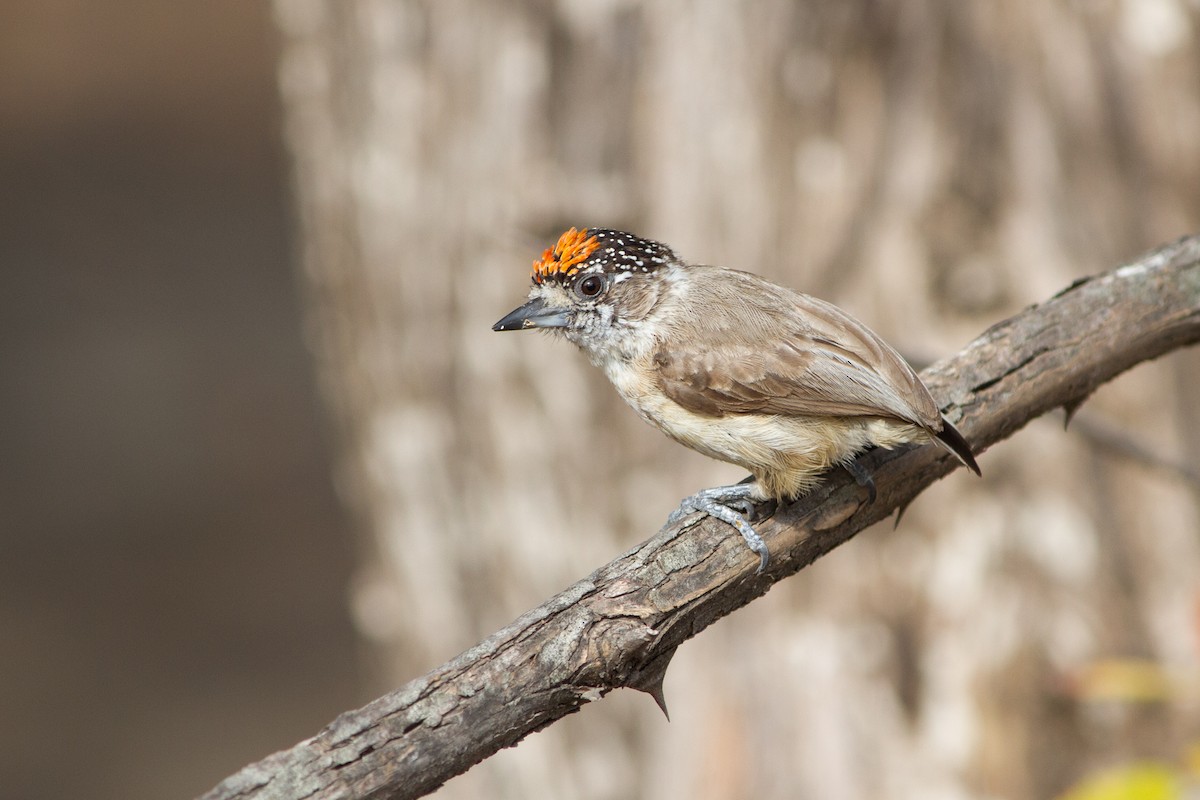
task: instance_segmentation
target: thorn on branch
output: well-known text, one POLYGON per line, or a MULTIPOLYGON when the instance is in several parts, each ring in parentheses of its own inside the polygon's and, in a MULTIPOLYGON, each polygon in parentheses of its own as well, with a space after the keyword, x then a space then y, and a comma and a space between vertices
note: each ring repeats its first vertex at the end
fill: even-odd
POLYGON ((1085 396, 1061 405, 1065 413, 1063 426, 1064 430, 1067 430, 1076 413, 1086 400, 1085 396))
POLYGON ((646 665, 632 674, 626 683, 627 687, 644 692, 652 697, 669 722, 670 719, 663 686, 667 668, 676 651, 674 647, 658 656, 646 665))

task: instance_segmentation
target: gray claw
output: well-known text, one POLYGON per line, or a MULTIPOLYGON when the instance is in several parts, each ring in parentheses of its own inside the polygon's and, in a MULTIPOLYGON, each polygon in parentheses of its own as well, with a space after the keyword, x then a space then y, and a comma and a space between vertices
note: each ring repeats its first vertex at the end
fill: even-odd
POLYGON ((843 466, 855 480, 858 485, 866 489, 868 493, 868 499, 870 503, 874 503, 877 498, 877 490, 873 478, 865 468, 855 460, 851 460, 844 463, 843 466))
POLYGON ((668 524, 673 524, 694 511, 701 511, 734 527, 742 537, 751 550, 760 556, 760 564, 755 574, 761 573, 768 564, 769 552, 763 540, 746 518, 753 514, 754 504, 749 498, 753 486, 749 484, 738 484, 733 486, 715 488, 703 490, 685 499, 677 510, 668 517, 668 524))

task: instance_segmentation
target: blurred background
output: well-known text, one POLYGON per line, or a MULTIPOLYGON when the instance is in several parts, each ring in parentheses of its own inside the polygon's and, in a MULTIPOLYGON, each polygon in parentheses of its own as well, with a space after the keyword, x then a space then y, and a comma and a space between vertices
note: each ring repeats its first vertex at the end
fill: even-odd
MULTIPOLYGON (((219 0, 194 6, 141 0, 13 0, 0 4, 0 292, 0 795, 18 798, 196 796, 238 768, 310 735, 335 716, 435 666, 655 531, 682 495, 742 476, 649 433, 576 351, 540 336, 493 335, 489 326, 524 297, 530 261, 568 225, 622 227, 669 242, 684 259, 746 268, 841 304, 922 365, 955 351, 985 328, 1085 275, 1106 270, 1200 226, 1200 4, 1192 0, 957 2, 953 0, 673 1, 597 0, 219 0)), ((1200 763, 1200 356, 1188 350, 1140 367, 1098 392, 1064 433, 1061 416, 1040 420, 982 456, 983 480, 957 471, 917 500, 897 530, 879 525, 681 648, 666 679, 670 725, 644 695, 620 691, 451 781, 438 796, 537 798, 1041 798, 1183 790, 1200 763)))
POLYGON ((311 358, 304 345, 292 209, 276 79, 278 40, 267 4, 230 0, 202 3, 38 1, 0 3, 0 450, 0 794, 8 799, 193 797, 245 762, 294 742, 369 695, 345 599, 355 551, 348 518, 331 488, 331 427, 317 397, 311 358))

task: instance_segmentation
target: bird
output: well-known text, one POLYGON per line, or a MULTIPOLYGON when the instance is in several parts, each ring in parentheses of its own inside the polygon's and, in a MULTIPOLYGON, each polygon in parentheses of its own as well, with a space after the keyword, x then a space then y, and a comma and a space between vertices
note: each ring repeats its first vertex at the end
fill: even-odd
POLYGON ((610 228, 571 228, 534 262, 527 301, 494 324, 493 331, 543 330, 571 341, 605 374, 620 396, 644 420, 679 443, 712 458, 744 467, 751 476, 739 484, 702 490, 682 501, 669 523, 699 510, 734 527, 759 559, 758 573, 769 564, 766 544, 749 521, 757 502, 790 502, 811 490, 827 470, 842 465, 875 498, 874 482, 855 457, 872 446, 890 449, 909 443, 936 443, 977 474, 982 474, 966 439, 942 414, 926 386, 904 358, 865 325, 835 305, 741 270, 683 262, 667 244, 610 228))

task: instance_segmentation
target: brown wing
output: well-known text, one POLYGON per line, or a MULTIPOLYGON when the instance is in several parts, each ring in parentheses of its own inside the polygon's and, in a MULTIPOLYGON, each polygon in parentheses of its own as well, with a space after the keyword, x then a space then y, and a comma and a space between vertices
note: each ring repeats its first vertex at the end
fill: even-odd
MULTIPOLYGON (((691 289, 686 306, 701 311, 684 317, 670 338, 685 345, 659 349, 654 356, 663 391, 673 400, 693 412, 713 416, 748 413, 806 416, 886 416, 912 422, 936 432, 943 424, 933 399, 912 369, 895 351, 861 323, 829 303, 775 285, 745 273, 722 269, 721 280, 701 282, 706 289, 691 289)), ((696 270, 716 270, 710 267, 691 267, 696 270)))

